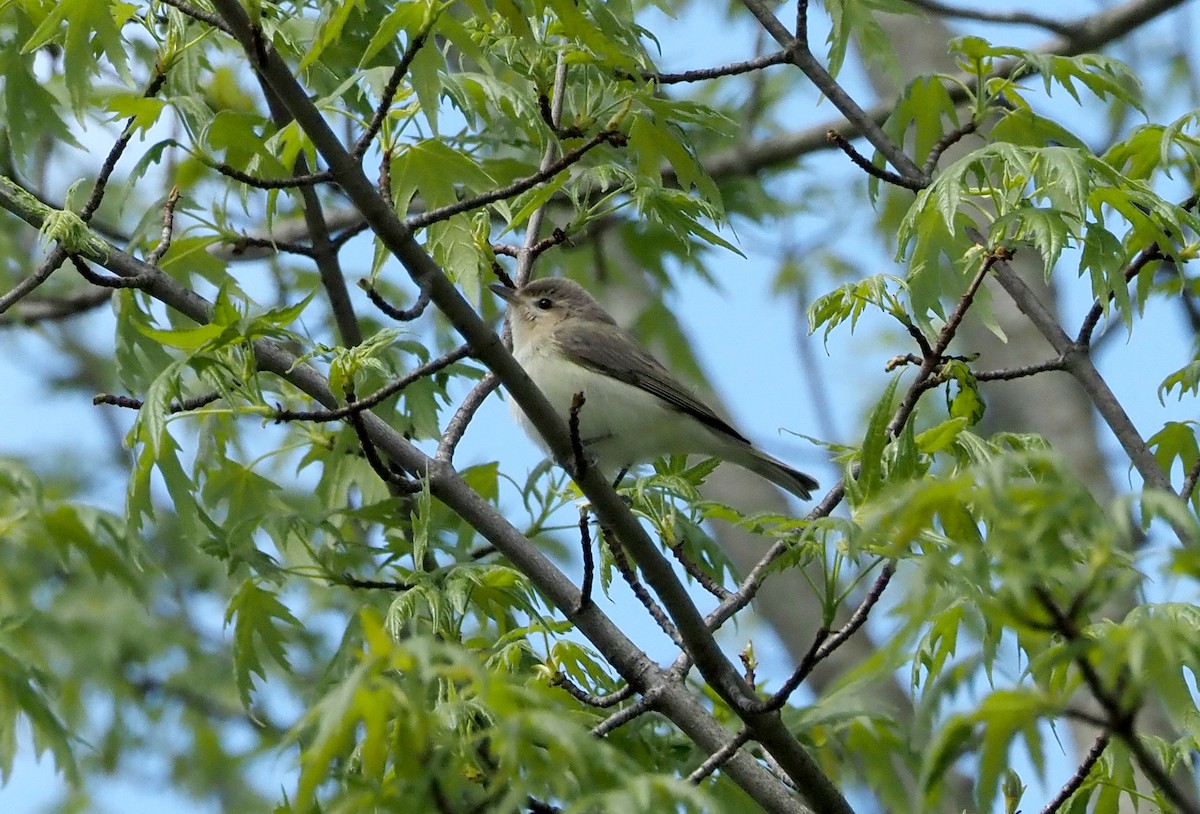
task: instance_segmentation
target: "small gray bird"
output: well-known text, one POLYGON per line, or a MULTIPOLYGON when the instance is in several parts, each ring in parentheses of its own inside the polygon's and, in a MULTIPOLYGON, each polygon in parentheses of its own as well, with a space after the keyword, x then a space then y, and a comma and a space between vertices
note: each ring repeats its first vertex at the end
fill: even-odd
MULTIPOLYGON (((672 454, 701 454, 726 460, 750 470, 805 500, 818 485, 815 479, 754 448, 750 442, 689 391, 626 331, 619 327, 583 287, 565 278, 544 278, 516 290, 495 284, 490 288, 509 303, 508 318, 512 331, 514 356, 566 422, 574 395, 581 391, 586 399, 579 413, 579 438, 603 469, 615 471, 660 456, 672 454)), ((510 399, 511 412, 527 433, 545 449, 544 442, 519 406, 510 399)))

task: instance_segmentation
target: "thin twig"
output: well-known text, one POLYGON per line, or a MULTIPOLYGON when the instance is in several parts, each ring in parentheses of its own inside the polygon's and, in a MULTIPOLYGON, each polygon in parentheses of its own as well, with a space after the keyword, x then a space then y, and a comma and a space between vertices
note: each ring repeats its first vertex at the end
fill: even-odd
POLYGON ((34 272, 22 280, 8 292, 0 296, 0 314, 2 314, 42 284, 60 267, 67 257, 67 251, 60 245, 52 249, 45 259, 34 272))
POLYGON ((953 6, 933 0, 906 0, 909 4, 939 16, 1005 24, 1028 25, 1039 27, 1066 38, 1071 38, 1075 32, 1067 23, 1027 12, 998 12, 953 6))
POLYGON ((635 703, 623 708, 599 723, 591 731, 592 735, 599 738, 605 736, 610 732, 631 721, 653 710, 655 702, 655 695, 647 694, 638 699, 635 703))
POLYGON ((830 141, 847 155, 855 165, 872 176, 893 185, 914 191, 919 191, 928 185, 927 178, 911 179, 884 167, 880 167, 857 151, 849 141, 838 132, 831 129, 827 134, 830 141))
POLYGON ((39 323, 63 320, 89 312, 109 302, 112 296, 108 290, 89 289, 82 292, 62 297, 48 297, 24 301, 21 307, 11 315, 0 318, 0 327, 15 325, 34 325, 39 323))
POLYGON ((145 259, 149 265, 157 266, 170 247, 173 235, 175 209, 181 193, 177 185, 172 187, 167 197, 163 210, 162 228, 160 234, 160 240, 158 244, 145 259))
POLYGON ((389 397, 401 391, 416 381, 434 374, 448 366, 469 356, 471 351, 469 345, 461 345, 437 358, 415 368, 407 374, 375 391, 371 395, 340 408, 331 410, 297 411, 278 409, 272 417, 275 422, 301 421, 322 422, 342 420, 354 414, 373 408, 389 397))
POLYGON ((936 368, 942 363, 945 351, 953 339, 962 320, 973 303, 975 295, 994 266, 1009 255, 1005 250, 996 249, 986 257, 939 333, 937 340, 930 349, 930 355, 926 356, 916 377, 902 400, 899 408, 887 428, 888 434, 896 438, 915 408, 920 396, 931 387, 931 378, 936 368))
POLYGON ((609 708, 631 698, 634 693, 632 686, 626 684, 619 689, 604 695, 599 695, 587 692, 580 687, 560 672, 554 676, 551 682, 552 686, 560 686, 574 698, 584 704, 597 708, 609 708))
MULTIPOLYGON (((1158 242, 1154 241, 1141 250, 1126 267, 1122 274, 1123 280, 1126 285, 1142 272, 1149 263, 1155 260, 1164 260, 1168 259, 1158 242)), ((1082 323, 1076 339, 1076 344, 1085 348, 1092 344, 1093 333, 1105 309, 1106 304, 1115 297, 1115 291, 1109 291, 1102 301, 1098 299, 1092 306, 1082 323)), ((1180 203, 1180 209, 1193 210, 1200 201, 1200 193, 1194 193, 1180 203)))
POLYGON ((1046 372, 1065 370, 1066 364, 1061 357, 1038 363, 1017 367, 986 371, 972 371, 977 381, 1002 381, 1013 380, 1046 372))
POLYGON ((221 245, 229 248, 216 251, 218 255, 229 261, 249 261, 279 253, 293 254, 310 258, 316 254, 311 246, 293 241, 281 241, 270 238, 242 234, 235 237, 222 239, 221 245), (257 252, 247 251, 252 249, 262 250, 257 252))
MULTIPOLYGON (((415 494, 421 492, 423 488, 421 482, 410 477, 383 461, 367 431, 360 411, 352 411, 345 417, 358 438, 361 448, 368 463, 376 473, 389 487, 406 494, 415 494)), ((353 390, 347 387, 346 396, 348 404, 353 404, 355 400, 353 390)))
POLYGON ((950 147, 968 135, 975 132, 978 126, 977 122, 972 119, 963 125, 945 134, 931 149, 922 170, 927 178, 931 177, 943 153, 950 147))
POLYGON ((589 512, 587 506, 580 506, 579 511, 579 519, 578 523, 583 571, 581 581, 579 607, 577 612, 592 602, 592 595, 595 567, 589 523, 589 512))
POLYGON ((149 272, 130 277, 107 276, 99 274, 90 269, 86 262, 76 255, 70 255, 69 258, 78 273, 88 282, 104 288, 111 289, 142 288, 149 284, 155 277, 154 273, 149 272))
MULTIPOLYGON (((531 276, 533 264, 537 257, 533 252, 533 248, 539 241, 542 224, 546 215, 547 208, 545 203, 534 210, 527 223, 523 243, 518 255, 516 273, 514 277, 514 287, 520 287, 526 284, 531 276)), ((561 121, 564 102, 568 69, 565 52, 560 51, 557 61, 549 114, 551 126, 557 128, 561 121)), ((543 171, 554 164, 559 145, 552 141, 546 145, 539 168, 543 171)), ((510 342, 509 327, 505 325, 505 342, 510 342)))
POLYGON ((586 401, 586 396, 581 390, 573 395, 568 414, 568 429, 570 436, 573 456, 574 474, 578 480, 584 476, 588 466, 588 461, 580 434, 580 412, 586 401))
MULTIPOLYGON (((1075 341, 1079 347, 1086 348, 1091 344, 1094 331, 1104 312, 1106 304, 1115 297, 1115 292, 1109 291, 1102 301, 1098 299, 1092 306, 1082 322, 1075 341)), ((1139 252, 1126 268, 1122 274, 1125 286, 1143 270, 1151 261, 1165 259, 1165 255, 1161 251, 1157 243, 1152 243, 1139 252)))
MULTIPOLYGON (((316 266, 341 343, 349 348, 359 345, 363 342, 362 328, 350 297, 345 275, 342 269, 339 257, 339 247, 332 242, 330 225, 325 217, 321 197, 315 187, 306 185, 298 189, 303 206, 303 215, 313 250, 312 258, 316 266)), ((279 105, 272 104, 272 115, 277 127, 282 128, 290 122, 291 115, 279 105)), ((298 177, 308 174, 308 161, 302 152, 295 160, 293 171, 298 177)), ((270 100, 273 96, 264 82, 263 87, 270 100)))
POLYGON ((682 541, 669 546, 671 552, 683 567, 685 571, 703 588, 719 600, 725 600, 729 595, 730 591, 720 584, 684 552, 682 541))
POLYGON ((421 316, 431 302, 431 291, 427 287, 421 290, 416 301, 410 308, 400 309, 390 304, 369 281, 364 279, 359 281, 359 286, 366 294, 371 303, 391 319, 403 322, 413 321, 421 316))
MULTIPOLYGON (((1109 723, 1107 719, 1096 714, 1088 711, 1073 707, 1068 707, 1062 711, 1061 715, 1065 718, 1089 725, 1098 729, 1107 730, 1109 723)), ((1050 625, 1042 627, 1048 632, 1057 633, 1058 631, 1050 625)))
POLYGON ((625 134, 615 130, 604 130, 558 159, 547 164, 531 175, 501 187, 407 218, 404 224, 414 230, 445 220, 458 214, 480 208, 495 202, 514 197, 552 178, 581 159, 590 151, 601 144, 606 143, 620 146, 625 143, 625 134))
POLYGON ((369 226, 368 222, 364 220, 357 223, 347 226, 333 238, 333 243, 334 247, 339 249, 352 239, 368 230, 369 226))
POLYGON ((437 18, 436 13, 425 27, 411 38, 381 94, 381 100, 375 111, 373 116, 367 127, 357 140, 350 153, 354 158, 361 161, 371 143, 382 127, 400 86, 419 50, 426 42, 429 32, 437 18))
POLYGON ((1196 489, 1197 483, 1200 478, 1200 459, 1199 457, 1187 474, 1180 490, 1180 496, 1185 502, 1191 500, 1192 496, 1196 489))
POLYGON ((452 462, 454 453, 473 417, 488 396, 498 387, 500 382, 498 376, 489 371, 472 389, 464 399, 447 425, 439 442, 435 455, 436 460, 448 463, 452 462))
MULTIPOLYGON (((715 631, 736 614, 750 604, 770 572, 772 565, 789 550, 789 542, 781 539, 772 544, 746 575, 736 589, 704 618, 706 627, 710 630, 715 631)), ((844 479, 838 481, 821 500, 805 517, 810 520, 829 516, 845 497, 845 484, 844 479)))
POLYGON ((385 590, 393 592, 404 592, 412 589, 412 585, 404 582, 361 579, 352 576, 345 572, 337 578, 330 580, 335 584, 357 589, 374 590, 385 590))
POLYGON ((610 531, 606 530, 604 538, 616 568, 639 601, 662 630, 681 649, 686 649, 679 633, 670 618, 653 597, 637 576, 626 555, 620 541, 615 538, 610 531))
POLYGON ((567 243, 570 238, 570 234, 565 228, 555 226, 551 231, 551 235, 536 242, 529 249, 529 254, 531 259, 535 260, 543 253, 551 248, 567 243))
POLYGON ((1099 735, 1072 777, 1059 791, 1053 799, 1042 809, 1040 814, 1055 814, 1082 785, 1094 766, 1106 750, 1110 737, 1108 733, 1104 732, 1099 735))
POLYGON ((1029 287, 1011 268, 1006 262, 997 262, 994 269, 997 280, 1018 307, 1033 323, 1064 361, 1064 369, 1076 379, 1121 445, 1125 453, 1148 487, 1172 492, 1168 478, 1147 446, 1123 407, 1095 367, 1088 354, 1066 335, 1057 320, 1029 287))
POLYGON ((744 746, 750 739, 750 730, 744 727, 718 750, 712 754, 687 776, 687 782, 694 784, 698 784, 710 775, 726 762, 744 746))
POLYGON ((857 632, 866 622, 872 609, 879 601, 895 573, 895 564, 889 561, 884 567, 873 585, 847 622, 832 635, 824 635, 824 629, 818 632, 812 646, 795 671, 774 695, 758 707, 756 711, 771 712, 781 709, 795 690, 819 663, 831 655, 857 632))
POLYGON ((195 154, 201 162, 221 175, 255 189, 270 190, 297 189, 327 183, 333 179, 329 170, 299 174, 277 178, 268 178, 251 174, 223 162, 216 161, 203 155, 195 154))
POLYGON ((904 312, 899 312, 893 316, 905 327, 905 329, 917 344, 920 351, 922 359, 931 357, 935 355, 928 339, 917 325, 904 312))
POLYGON ((806 4, 803 0, 798 4, 797 30, 794 34, 778 20, 767 0, 741 0, 767 31, 790 55, 791 60, 817 88, 888 161, 907 182, 926 184, 928 179, 923 178, 920 168, 915 163, 833 78, 808 48, 806 16, 803 12, 806 4))
MULTIPOLYGON (((118 162, 132 138, 136 130, 137 117, 131 116, 126 121, 124 128, 106 157, 98 173, 89 198, 78 215, 85 223, 89 222, 102 203, 108 182, 118 162)), ((160 61, 155 66, 155 74, 143 92, 143 98, 153 98, 166 83, 166 70, 160 61)))
POLYGON ((184 0, 161 0, 164 4, 174 7, 195 20, 229 34, 231 30, 225 21, 219 15, 198 8, 184 0))
POLYGON ((696 69, 675 73, 665 73, 647 72, 642 74, 642 78, 662 85, 693 82, 738 75, 760 70, 767 67, 788 63, 791 58, 788 50, 781 50, 776 52, 747 60, 711 68, 696 69))
MULTIPOLYGON (((221 398, 220 394, 216 392, 211 392, 203 395, 183 400, 182 402, 172 401, 168 409, 170 413, 179 413, 199 409, 221 398)), ((141 409, 145 403, 141 400, 132 397, 100 393, 94 396, 91 402, 95 405, 108 405, 137 410, 141 409)))
MULTIPOLYGON (((511 289, 517 288, 516 283, 496 258, 492 260, 491 266, 494 276, 505 286, 511 289)), ((518 253, 512 256, 519 258, 521 250, 512 247, 518 253)))

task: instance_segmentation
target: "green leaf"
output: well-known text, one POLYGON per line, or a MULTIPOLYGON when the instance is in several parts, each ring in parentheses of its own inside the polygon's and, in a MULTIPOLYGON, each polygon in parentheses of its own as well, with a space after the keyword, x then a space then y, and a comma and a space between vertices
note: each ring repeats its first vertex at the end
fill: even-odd
POLYGON ((409 67, 408 79, 418 99, 421 111, 424 115, 433 134, 438 134, 438 116, 444 75, 447 71, 445 58, 439 50, 430 43, 418 50, 409 67))
POLYGON ((361 14, 364 10, 364 0, 343 0, 334 4, 324 4, 321 8, 321 14, 317 24, 316 35, 308 39, 308 46, 299 63, 297 70, 301 72, 305 71, 320 59, 324 51, 330 44, 338 42, 342 37, 344 29, 352 13, 357 12, 361 14))
POLYGON ((946 390, 946 405, 951 418, 961 418, 967 420, 967 426, 973 426, 983 420, 984 411, 989 406, 984 404, 983 395, 979 393, 979 384, 968 366, 955 358, 942 367, 942 376, 958 386, 958 394, 948 384, 946 390))
POLYGON ((912 80, 901 95, 884 125, 884 129, 899 144, 913 144, 913 155, 920 157, 927 156, 948 130, 959 126, 959 109, 951 97, 948 85, 937 76, 921 76, 912 80))
POLYGON ((33 73, 33 57, 21 53, 19 49, 5 43, 0 49, 0 74, 3 78, 2 115, 0 125, 11 141, 14 154, 21 160, 33 158, 34 148, 48 138, 73 147, 83 149, 58 112, 58 100, 33 73))
POLYGON ((859 457, 860 467, 857 477, 853 480, 855 487, 855 503, 861 503, 879 491, 883 483, 883 454, 889 440, 888 427, 894 412, 895 394, 900 380, 900 376, 893 376, 871 413, 859 457))
POLYGON ((547 0, 546 4, 554 13, 558 21, 555 31, 573 41, 587 52, 586 57, 597 61, 610 70, 620 70, 630 74, 642 67, 635 57, 641 55, 641 49, 635 40, 627 38, 622 40, 614 39, 612 35, 618 33, 612 25, 600 25, 601 20, 611 19, 603 15, 603 3, 590 8, 588 4, 579 4, 571 0, 547 0), (596 15, 590 17, 586 12, 596 15))
MULTIPOLYGON (((9 647, 5 630, 0 630, 0 782, 7 782, 12 773, 17 718, 25 718, 31 734, 34 755, 39 756, 47 751, 52 754, 57 768, 65 773, 71 783, 80 783, 80 775, 73 753, 72 742, 75 738, 56 712, 46 694, 46 690, 53 682, 50 674, 31 665, 28 655, 9 647)), ((9 619, 4 627, 11 628, 15 627, 9 619)))
POLYGON ((193 352, 207 346, 225 334, 227 326, 211 323, 189 328, 175 329, 169 330, 157 329, 146 326, 138 326, 139 330, 147 337, 154 340, 167 347, 193 352))
POLYGON ((1180 401, 1186 393, 1190 392, 1196 395, 1200 395, 1200 359, 1196 359, 1166 377, 1160 385, 1158 391, 1159 402, 1165 402, 1165 398, 1178 388, 1180 401))
POLYGON ((921 452, 927 454, 933 454, 941 451, 951 446, 961 433, 970 425, 967 417, 955 417, 917 435, 916 440, 917 445, 921 452))
POLYGON ((286 671, 290 669, 285 648, 286 637, 279 625, 300 628, 300 622, 278 598, 277 594, 258 585, 254 579, 246 579, 229 602, 225 616, 225 624, 234 623, 233 640, 233 654, 236 683, 242 704, 248 711, 251 706, 251 695, 253 688, 253 676, 266 679, 266 669, 260 657, 260 651, 286 671))
POLYGON ((997 791, 1000 779, 1007 769, 1010 746, 1017 735, 1021 734, 1037 765, 1041 765, 1041 734, 1039 729, 1040 717, 1056 712, 1056 706, 1038 693, 1011 690, 997 690, 985 699, 974 716, 984 726, 980 747, 978 777, 974 796, 981 811, 988 809, 997 791))
POLYGON ((91 94, 95 79, 101 70, 97 55, 103 54, 126 84, 133 84, 127 57, 130 46, 122 35, 122 28, 139 11, 136 5, 116 0, 61 0, 51 5, 49 13, 21 47, 22 54, 29 54, 52 42, 62 43, 65 50, 63 61, 66 84, 75 114, 81 118, 91 102, 91 94))
POLYGON ((397 150, 393 157, 391 173, 397 209, 402 213, 406 211, 413 197, 419 193, 427 210, 458 202, 460 185, 469 191, 477 192, 492 189, 497 183, 472 157, 439 140, 427 139, 397 150))
POLYGON ((400 3, 389 11, 378 26, 367 45, 363 50, 358 67, 364 67, 379 53, 386 48, 395 46, 398 41, 400 32, 405 31, 411 37, 426 25, 431 13, 439 7, 439 3, 400 3))
POLYGON ((1004 245, 1016 242, 1030 242, 1041 256, 1043 263, 1043 273, 1048 277, 1074 232, 1073 226, 1078 221, 1065 212, 1045 208, 1026 207, 1006 213, 992 222, 989 237, 989 245, 1004 245))
POLYGON ((1164 427, 1147 440, 1147 446, 1152 450, 1159 465, 1165 473, 1171 474, 1176 462, 1179 461, 1185 473, 1190 471, 1200 457, 1200 442, 1197 438, 1197 428, 1200 424, 1194 421, 1178 422, 1173 421, 1165 423, 1164 427))
POLYGON ((896 80, 901 73, 897 58, 890 39, 875 16, 880 11, 894 12, 900 10, 884 0, 832 0, 824 5, 830 16, 832 24, 827 40, 829 45, 828 60, 828 70, 831 75, 837 76, 844 62, 851 40, 868 61, 875 63, 891 79, 896 80))
POLYGON ((827 343, 829 335, 834 328, 849 319, 852 331, 869 305, 898 317, 906 317, 905 311, 897 295, 888 290, 893 286, 902 292, 906 287, 906 282, 892 275, 871 275, 863 279, 845 284, 818 298, 809 307, 807 313, 810 334, 816 332, 818 328, 825 326, 824 337, 827 343))

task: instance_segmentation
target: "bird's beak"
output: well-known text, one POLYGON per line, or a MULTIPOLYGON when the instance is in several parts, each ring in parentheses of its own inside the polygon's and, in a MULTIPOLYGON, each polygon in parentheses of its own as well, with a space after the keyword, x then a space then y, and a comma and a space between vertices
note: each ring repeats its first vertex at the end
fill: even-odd
POLYGON ((511 304, 517 302, 518 297, 516 289, 510 288, 501 284, 493 284, 488 287, 495 293, 507 302, 511 304))

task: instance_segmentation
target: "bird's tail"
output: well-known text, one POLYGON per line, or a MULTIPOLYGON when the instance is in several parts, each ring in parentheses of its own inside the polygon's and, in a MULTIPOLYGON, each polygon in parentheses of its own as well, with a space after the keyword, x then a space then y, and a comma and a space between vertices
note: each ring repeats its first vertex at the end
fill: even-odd
POLYGON ((735 458, 734 462, 772 482, 803 500, 809 500, 819 485, 814 478, 752 447, 748 447, 745 454, 735 458))

